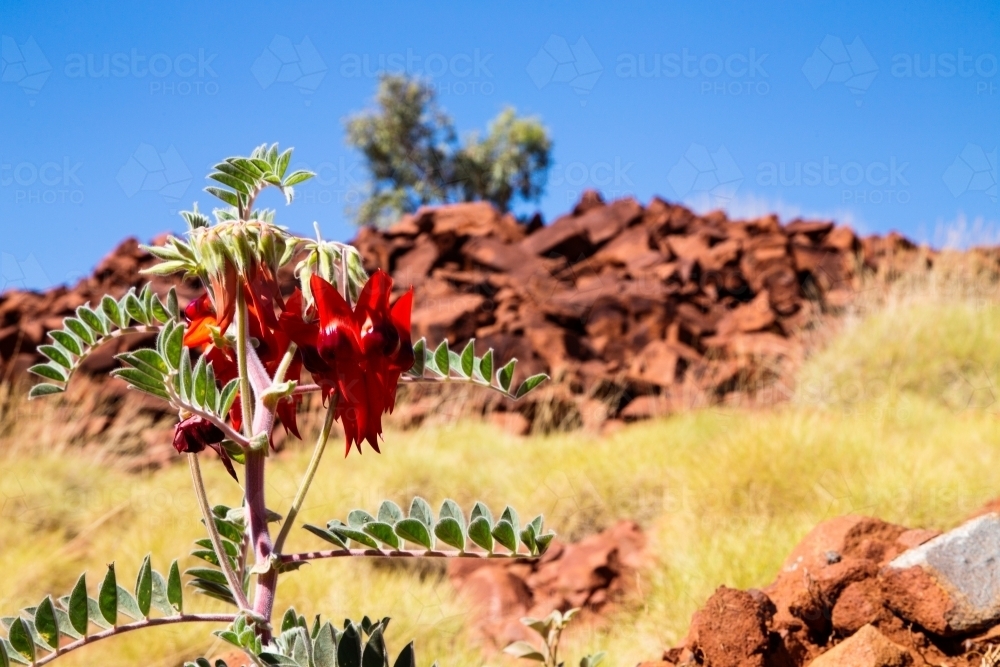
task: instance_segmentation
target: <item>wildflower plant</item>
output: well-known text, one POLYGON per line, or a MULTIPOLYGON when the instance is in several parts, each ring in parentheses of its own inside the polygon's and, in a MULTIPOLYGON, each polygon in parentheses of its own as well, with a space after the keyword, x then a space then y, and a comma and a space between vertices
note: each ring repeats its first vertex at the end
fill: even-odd
MULTIPOLYGON (((112 564, 95 589, 82 574, 68 596, 46 598, 2 621, 7 637, 0 637, 0 666, 46 664, 67 653, 117 635, 159 625, 200 622, 220 625, 214 634, 244 651, 250 664, 295 667, 388 667, 390 659, 383 638, 389 619, 309 623, 292 608, 275 620, 279 579, 309 561, 331 558, 460 557, 539 557, 553 539, 539 516, 524 522, 511 506, 497 513, 478 502, 467 516, 453 500, 444 500, 437 512, 424 498, 413 498, 406 511, 388 499, 370 512, 359 508, 322 526, 303 525, 325 548, 300 554, 283 549, 318 470, 335 420, 344 427, 346 455, 366 443, 380 452, 383 414, 393 411, 400 382, 470 382, 518 400, 547 378, 539 374, 514 385, 515 359, 501 365, 490 351, 479 357, 471 341, 458 353, 444 341, 435 346, 411 338, 412 289, 398 293, 389 275, 380 270, 368 277, 357 250, 347 244, 297 237, 275 223, 275 211, 255 209, 254 201, 264 188, 277 187, 291 204, 295 186, 313 176, 304 170, 287 173, 292 151, 264 145, 247 157, 229 158, 215 166, 207 191, 226 204, 209 217, 195 209, 182 214, 189 227, 186 236, 146 249, 162 261, 145 273, 199 278, 206 291, 182 308, 173 288, 162 299, 147 285, 118 299, 106 295, 97 307, 81 306, 40 350, 50 360, 31 369, 46 381, 32 388, 31 398, 61 393, 82 361, 100 344, 135 333, 156 333, 155 346, 118 354, 121 367, 110 373, 134 389, 164 400, 178 413, 173 445, 187 460, 206 533, 191 554, 204 563, 182 573, 176 559, 163 574, 153 569, 149 556, 142 562, 134 587, 123 587, 112 564), (296 417, 304 395, 320 393, 326 416, 297 492, 282 516, 267 506, 265 478, 275 425, 300 437, 296 417), (241 507, 214 506, 207 496, 200 467, 205 450, 212 450, 244 492, 241 507), (231 613, 189 612, 183 594, 185 580, 190 588, 235 607, 231 613), (292 264, 299 285, 287 296, 279 290, 278 271, 292 264)), ((395 667, 415 666, 412 642, 394 660, 395 667)), ((212 666, 203 657, 187 665, 212 666)))

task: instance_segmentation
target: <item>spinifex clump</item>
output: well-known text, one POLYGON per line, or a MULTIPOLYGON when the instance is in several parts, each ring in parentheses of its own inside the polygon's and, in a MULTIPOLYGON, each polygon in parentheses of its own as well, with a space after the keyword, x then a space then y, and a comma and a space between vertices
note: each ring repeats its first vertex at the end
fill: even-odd
MULTIPOLYGON (((178 413, 173 446, 186 456, 207 535, 191 554, 208 563, 184 573, 195 590, 236 606, 232 614, 201 614, 184 611, 181 572, 175 560, 165 576, 153 570, 147 556, 132 593, 119 585, 112 565, 93 599, 82 575, 70 595, 42 602, 3 621, 8 636, 0 639, 0 667, 14 663, 40 665, 97 640, 156 625, 190 622, 228 623, 214 634, 242 649, 253 664, 310 667, 354 667, 389 664, 383 634, 388 620, 345 622, 342 631, 318 620, 310 626, 290 608, 277 626, 272 622, 279 577, 309 560, 336 557, 434 557, 539 556, 551 541, 540 516, 522 525, 516 510, 507 506, 496 521, 487 506, 478 502, 467 517, 456 503, 445 499, 436 515, 425 499, 414 498, 407 512, 388 499, 373 514, 358 509, 324 526, 304 526, 335 548, 301 554, 285 553, 282 548, 318 469, 334 420, 343 424, 347 453, 366 442, 378 453, 382 434, 382 415, 393 410, 399 382, 458 380, 489 387, 516 401, 546 379, 539 374, 513 386, 515 359, 495 369, 492 349, 478 358, 471 340, 460 354, 450 350, 446 340, 434 348, 411 338, 412 288, 395 297, 392 279, 381 270, 367 277, 357 251, 349 245, 295 236, 274 223, 274 211, 253 209, 256 197, 266 187, 277 187, 291 204, 295 186, 313 175, 302 170, 286 174, 292 153, 274 145, 219 163, 209 177, 221 185, 205 189, 229 206, 214 211, 214 223, 196 209, 182 214, 190 227, 186 239, 173 238, 148 250, 163 261, 148 272, 198 277, 206 291, 181 309, 173 289, 162 299, 148 287, 116 299, 106 295, 97 309, 82 305, 41 350, 50 361, 31 370, 48 381, 32 388, 32 398, 62 392, 81 361, 99 344, 132 333, 157 332, 156 346, 117 355, 124 366, 111 373, 135 388, 168 402, 178 413), (303 394, 319 392, 327 413, 310 462, 277 535, 272 537, 272 524, 282 519, 265 504, 265 471, 276 422, 299 438, 296 416, 303 394), (202 480, 199 455, 211 448, 245 493, 242 507, 211 506, 202 480), (285 300, 277 287, 278 270, 294 261, 299 287, 285 300)), ((411 643, 394 662, 400 667, 415 665, 411 643)))

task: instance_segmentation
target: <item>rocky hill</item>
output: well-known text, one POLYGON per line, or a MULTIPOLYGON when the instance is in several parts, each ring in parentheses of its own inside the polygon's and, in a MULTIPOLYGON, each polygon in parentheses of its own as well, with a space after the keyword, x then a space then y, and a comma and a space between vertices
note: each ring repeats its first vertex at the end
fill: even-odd
MULTIPOLYGON (((399 286, 414 284, 416 295, 413 324, 416 335, 461 346, 473 336, 479 345, 494 347, 502 358, 517 357, 520 373, 549 372, 555 381, 531 403, 511 405, 484 396, 460 402, 462 411, 518 410, 504 417, 511 428, 597 426, 611 420, 632 420, 761 393, 788 375, 804 354, 804 333, 822 317, 850 302, 864 272, 934 262, 934 253, 896 234, 859 238, 850 228, 827 221, 794 220, 782 225, 776 216, 736 221, 717 211, 704 216, 657 198, 645 206, 631 198, 605 203, 597 193, 587 192, 571 212, 544 226, 538 218, 525 225, 481 202, 422 209, 386 230, 363 229, 355 241, 369 268, 380 267, 390 272, 399 286)), ((0 377, 16 383, 40 357, 35 351, 50 330, 82 303, 95 304, 105 292, 117 295, 145 281, 137 272, 155 261, 129 238, 100 262, 91 276, 72 287, 60 287, 41 293, 13 290, 0 295, 0 377)), ((439 395, 410 391, 400 419, 414 424, 432 416, 443 405, 439 395)), ((85 362, 84 373, 98 374, 112 368, 115 349, 103 349, 85 362)), ((197 294, 197 284, 180 284, 181 303, 197 294)), ((162 295, 174 282, 156 277, 152 287, 162 295)), ((290 292, 294 281, 289 270, 283 277, 283 288, 290 292)))

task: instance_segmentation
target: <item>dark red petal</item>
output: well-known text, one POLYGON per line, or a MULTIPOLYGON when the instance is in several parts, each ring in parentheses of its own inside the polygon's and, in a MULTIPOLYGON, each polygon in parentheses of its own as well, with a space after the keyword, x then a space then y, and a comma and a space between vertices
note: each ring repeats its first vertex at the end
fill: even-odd
MULTIPOLYGON (((353 324, 353 313, 350 307, 338 291, 329 283, 313 273, 310 283, 320 320, 320 328, 324 329, 334 324, 342 323, 349 327, 353 324)), ((350 328, 357 330, 356 326, 350 328)))

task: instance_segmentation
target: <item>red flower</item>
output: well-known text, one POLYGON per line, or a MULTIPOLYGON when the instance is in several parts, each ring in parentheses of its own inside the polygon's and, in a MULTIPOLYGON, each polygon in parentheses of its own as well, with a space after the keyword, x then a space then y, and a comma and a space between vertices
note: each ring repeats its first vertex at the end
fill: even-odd
POLYGON ((209 447, 218 453, 230 475, 238 482, 238 478, 231 460, 228 454, 221 444, 224 439, 223 431, 214 424, 198 416, 194 416, 177 423, 173 440, 173 446, 180 453, 198 453, 209 447))
POLYGON ((316 304, 317 321, 308 321, 302 317, 302 295, 297 291, 289 300, 281 318, 281 327, 302 349, 304 365, 323 389, 324 397, 337 393, 338 401, 335 414, 344 426, 347 453, 354 444, 361 452, 361 443, 366 440, 378 452, 378 439, 382 432, 381 414, 393 410, 399 377, 412 365, 414 360, 410 329, 410 312, 412 304, 412 289, 390 306, 392 279, 380 269, 369 280, 360 293, 357 306, 353 310, 332 285, 316 275, 312 275, 310 285, 316 304))
MULTIPOLYGON (((212 306, 207 293, 188 304, 185 310, 189 325, 184 337, 184 345, 202 352, 212 364, 217 380, 224 384, 239 376, 235 349, 219 339, 224 332, 212 306)), ((256 299, 248 299, 249 333, 257 342, 255 352, 269 374, 273 376, 288 348, 291 339, 278 326, 278 319, 267 297, 271 288, 263 288, 263 293, 256 299)), ((297 430, 296 409, 299 397, 289 397, 279 402, 275 412, 286 430, 298 438, 302 438, 297 430)), ((229 419, 238 431, 242 426, 241 396, 237 395, 229 414, 229 419)), ((296 355, 286 374, 286 379, 299 381, 302 364, 300 356, 296 355)))

